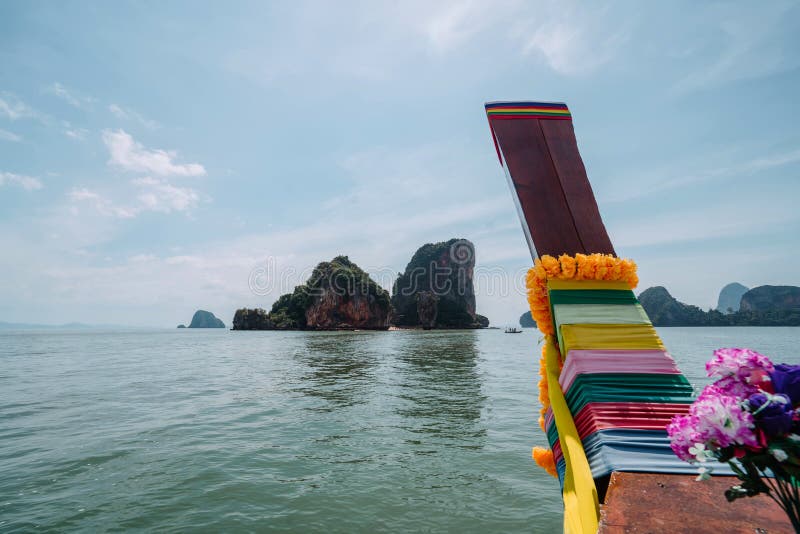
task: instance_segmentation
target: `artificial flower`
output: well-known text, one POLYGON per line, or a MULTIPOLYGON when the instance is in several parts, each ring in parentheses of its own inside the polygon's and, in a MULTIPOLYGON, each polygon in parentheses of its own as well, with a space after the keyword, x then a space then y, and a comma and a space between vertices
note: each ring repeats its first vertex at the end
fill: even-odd
POLYGON ((742 408, 736 398, 710 391, 708 394, 700 396, 696 402, 690 407, 690 414, 697 418, 696 432, 706 437, 705 442, 720 448, 725 448, 733 445, 758 446, 759 442, 753 430, 754 426, 753 415, 742 408))
POLYGON ((770 448, 770 454, 779 462, 784 462, 788 459, 788 455, 783 449, 777 448, 770 448))
POLYGON ((789 397, 793 406, 800 404, 800 365, 777 364, 770 374, 773 385, 774 392, 783 394, 789 397))
POLYGON ((709 480, 712 469, 707 467, 699 467, 698 470, 698 475, 696 479, 696 481, 702 481, 709 480))
POLYGON ((789 397, 783 394, 778 394, 772 395, 765 393, 757 393, 752 395, 748 398, 747 403, 759 427, 765 432, 768 437, 773 437, 785 435, 791 430, 793 422, 793 412, 789 397))
POLYGON ((734 377, 746 383, 758 387, 761 383, 770 381, 769 374, 775 368, 769 358, 751 349, 733 348, 725 348, 714 351, 714 358, 706 363, 707 376, 734 377))

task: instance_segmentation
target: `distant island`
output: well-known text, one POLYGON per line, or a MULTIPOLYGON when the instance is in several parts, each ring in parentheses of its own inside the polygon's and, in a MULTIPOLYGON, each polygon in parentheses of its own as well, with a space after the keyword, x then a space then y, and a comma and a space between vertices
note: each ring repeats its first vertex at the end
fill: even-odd
POLYGON ((722 313, 733 313, 739 311, 742 296, 749 291, 749 288, 739 283, 735 282, 723 287, 719 294, 718 301, 717 310, 722 313))
POLYGON ((526 311, 520 316, 519 323, 521 327, 526 328, 536 328, 537 326, 535 320, 534 320, 530 311, 526 311))
MULTIPOLYGON (((204 310, 197 310, 193 316, 188 328, 225 328, 225 324, 212 313, 204 310)), ((178 328, 185 327, 184 325, 179 325, 178 328)))
MULTIPOLYGON (((696 306, 683 303, 676 299, 662 286, 651 287, 641 292, 638 296, 639 301, 647 313, 654 326, 800 326, 800 287, 792 286, 775 286, 765 285, 750 289, 737 282, 725 286, 720 292, 717 309, 703 310, 696 306)), ((525 327, 535 327, 536 323, 529 312, 524 312, 520 318, 520 326, 525 327)))
POLYGON ((403 273, 399 273, 391 295, 346 256, 338 256, 330 261, 318 264, 307 282, 296 287, 293 292, 279 297, 269 312, 261 308, 236 310, 232 330, 348 330, 357 329, 386 330, 391 327, 408 328, 480 328, 489 326, 489 320, 475 313, 475 297, 473 283, 474 259, 474 245, 466 239, 452 239, 448 241, 424 245, 417 250, 403 273))
MULTIPOLYGON (((637 297, 655 326, 800 326, 800 287, 790 286, 760 286, 746 291, 741 297, 737 310, 724 313, 718 309, 703 310, 696 306, 685 304, 672 297, 664 287, 659 286, 646 289, 637 297)), ((733 306, 728 306, 728 310, 734 310, 733 306)))

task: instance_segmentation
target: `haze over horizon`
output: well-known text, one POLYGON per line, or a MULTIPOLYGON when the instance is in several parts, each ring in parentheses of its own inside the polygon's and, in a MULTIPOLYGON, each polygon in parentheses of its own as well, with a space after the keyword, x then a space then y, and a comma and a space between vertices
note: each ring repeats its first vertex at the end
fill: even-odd
POLYGON ((491 2, 290 4, 173 2, 166 4, 127 2, 84 4, 6 2, 0 3, 0 294, 0 321, 23 323, 107 323, 171 327, 188 322, 196 309, 210 310, 229 325, 236 307, 268 307, 319 263, 343 253, 387 286, 421 244, 462 236, 475 243, 478 270, 507 273, 507 292, 478 285, 478 311, 497 324, 513 324, 527 307, 520 280, 531 261, 502 171, 497 161, 483 108, 484 101, 522 99, 566 102, 572 110, 577 139, 603 218, 618 253, 639 263, 640 288, 663 284, 678 300, 708 309, 726 283, 800 285, 794 256, 800 243, 800 135, 795 102, 800 86, 800 3, 774 2, 767 8, 749 3, 644 5, 505 1, 491 2), (254 274, 268 269, 284 280, 268 292, 252 289, 254 274))

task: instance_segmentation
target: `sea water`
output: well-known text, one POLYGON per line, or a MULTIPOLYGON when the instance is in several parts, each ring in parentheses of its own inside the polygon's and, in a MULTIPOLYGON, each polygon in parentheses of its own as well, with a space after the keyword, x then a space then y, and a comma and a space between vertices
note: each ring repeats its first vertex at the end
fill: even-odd
MULTIPOLYGON (((146 331, 20 331, 0 333, 0 528, 1 532, 144 530, 168 532, 202 531, 372 532, 377 531, 453 532, 557 532, 562 524, 559 484, 531 461, 531 446, 547 444, 537 424, 538 332, 506 335, 502 330, 361 332, 242 332, 178 329, 146 331)), ((699 387, 706 383, 703 365, 717 346, 748 346, 770 355, 776 361, 800 363, 797 346, 800 328, 663 328, 658 331, 688 378, 699 387)))

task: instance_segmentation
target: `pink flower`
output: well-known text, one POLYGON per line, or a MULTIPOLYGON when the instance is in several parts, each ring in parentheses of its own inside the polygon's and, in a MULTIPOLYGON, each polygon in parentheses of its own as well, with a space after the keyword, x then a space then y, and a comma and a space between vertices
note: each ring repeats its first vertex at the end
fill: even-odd
POLYGON ((672 418, 670 423, 667 427, 667 432, 670 439, 670 446, 674 453, 681 459, 685 461, 695 461, 695 455, 688 451, 697 444, 705 442, 705 436, 702 436, 697 430, 699 422, 697 416, 687 415, 677 415, 672 418))
POLYGON ((724 348, 714 351, 714 357, 706 364, 707 376, 717 375, 721 377, 734 376, 747 383, 757 386, 762 382, 769 381, 769 373, 775 369, 769 358, 751 349, 735 348, 724 348))
POLYGON ((740 380, 738 376, 734 375, 729 375, 717 380, 713 385, 715 387, 723 394, 742 399, 746 398, 758 392, 759 388, 745 381, 740 380))
POLYGON ((744 410, 736 398, 720 393, 719 389, 712 385, 707 387, 690 409, 689 415, 697 418, 696 432, 706 437, 706 444, 714 448, 725 448, 733 445, 758 446, 758 440, 754 430, 755 425, 752 414, 744 410))

